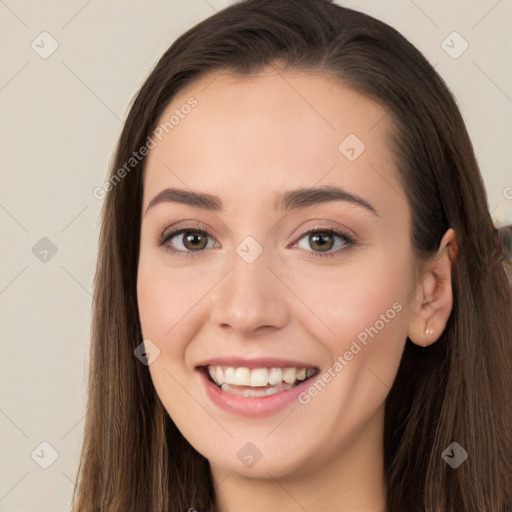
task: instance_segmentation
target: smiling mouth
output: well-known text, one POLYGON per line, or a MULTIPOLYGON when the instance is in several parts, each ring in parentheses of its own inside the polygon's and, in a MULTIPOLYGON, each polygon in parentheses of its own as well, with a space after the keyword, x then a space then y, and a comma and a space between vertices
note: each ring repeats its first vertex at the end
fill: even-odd
POLYGON ((301 384, 315 375, 318 371, 314 368, 276 367, 249 368, 245 367, 215 366, 203 366, 198 368, 205 373, 208 380, 224 392, 244 397, 253 397, 258 398, 268 396, 291 389, 301 384))

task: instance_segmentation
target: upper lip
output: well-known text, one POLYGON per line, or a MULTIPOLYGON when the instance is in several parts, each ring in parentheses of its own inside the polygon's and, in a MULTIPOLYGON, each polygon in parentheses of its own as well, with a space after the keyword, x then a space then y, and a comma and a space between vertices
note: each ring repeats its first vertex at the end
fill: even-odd
POLYGON ((316 370, 318 369, 315 365, 301 361, 281 358, 266 357, 250 358, 232 355, 230 356, 223 356, 215 357, 199 363, 196 367, 218 366, 235 367, 258 368, 312 368, 316 370))

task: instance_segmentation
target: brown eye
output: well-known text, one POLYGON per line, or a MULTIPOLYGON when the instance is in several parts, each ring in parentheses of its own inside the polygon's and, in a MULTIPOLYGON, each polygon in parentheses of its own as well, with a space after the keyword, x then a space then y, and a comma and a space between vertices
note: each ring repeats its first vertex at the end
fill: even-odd
POLYGON ((207 239, 202 233, 198 232, 187 231, 183 233, 183 244, 187 249, 192 250, 204 249, 207 244, 207 239))
POLYGON ((355 246, 356 242, 350 235, 330 229, 316 229, 304 233, 299 240, 296 245, 314 254, 319 257, 324 257, 339 256, 341 252, 347 249, 351 246, 355 246), (304 245, 303 239, 306 241, 304 245))
POLYGON ((205 248, 210 248, 212 244, 208 245, 210 235, 206 232, 202 230, 188 229, 180 229, 164 235, 160 244, 164 246, 172 253, 185 253, 202 252, 205 248))
POLYGON ((334 243, 333 238, 329 233, 330 232, 324 231, 326 232, 316 232, 309 234, 309 243, 311 248, 317 248, 321 251, 327 251, 332 248, 334 243))

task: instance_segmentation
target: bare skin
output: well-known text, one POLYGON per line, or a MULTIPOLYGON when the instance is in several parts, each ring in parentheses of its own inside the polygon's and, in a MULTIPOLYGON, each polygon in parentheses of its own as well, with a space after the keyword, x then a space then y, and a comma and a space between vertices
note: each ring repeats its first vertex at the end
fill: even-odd
POLYGON ((383 512, 386 495, 383 468, 383 436, 384 402, 395 377, 407 336, 421 346, 435 342, 444 329, 452 308, 451 263, 456 238, 452 229, 444 235, 437 258, 418 268, 410 244, 410 213, 389 146, 390 121, 381 105, 323 75, 308 73, 278 73, 270 68, 254 77, 241 77, 225 73, 208 76, 180 91, 162 117, 163 121, 192 96, 198 105, 150 150, 145 171, 137 292, 142 331, 161 351, 149 370, 161 402, 186 439, 209 460, 221 508, 227 512, 272 510, 295 511, 383 512), (331 378, 321 391, 265 417, 246 418, 220 408, 209 400, 196 366, 209 358, 228 355, 304 360, 324 373, 331 367, 331 378), (367 202, 375 210, 351 202, 334 200, 287 211, 274 209, 274 195, 290 189, 325 186, 340 187, 367 202), (216 195, 222 202, 222 210, 214 211, 175 202, 160 202, 147 210, 150 200, 168 187, 216 195), (205 248, 196 251, 180 234, 167 241, 177 255, 158 244, 163 234, 179 228, 207 231, 205 248), (307 234, 318 229, 345 232, 357 242, 353 245, 333 233, 328 258, 307 234), (249 264, 235 249, 250 235, 264 251, 249 264), (236 454, 248 441, 258 449, 262 457, 250 468, 236 454), (358 157, 357 139, 349 139, 348 153, 338 146, 352 133, 366 146, 358 157), (373 326, 378 332, 361 344, 365 329, 373 326), (342 356, 343 368, 332 375, 332 366, 342 356), (350 357, 356 340, 361 350, 350 357))

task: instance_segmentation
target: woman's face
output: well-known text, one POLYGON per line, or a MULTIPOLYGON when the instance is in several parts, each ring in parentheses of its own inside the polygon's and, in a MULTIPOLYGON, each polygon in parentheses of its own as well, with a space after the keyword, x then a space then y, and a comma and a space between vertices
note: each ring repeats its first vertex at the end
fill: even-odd
POLYGON ((307 473, 345 454, 378 453, 382 446, 384 401, 393 383, 408 333, 414 284, 414 264, 410 243, 410 212, 397 177, 389 138, 391 123, 382 106, 329 78, 313 73, 276 73, 270 70, 252 77, 212 74, 180 91, 160 120, 169 124, 159 131, 146 161, 137 288, 142 333, 150 356, 149 372, 162 403, 185 438, 217 468, 249 476, 264 477, 307 473), (193 194, 213 196, 208 201, 193 194))

